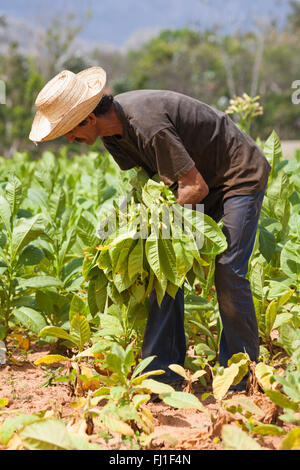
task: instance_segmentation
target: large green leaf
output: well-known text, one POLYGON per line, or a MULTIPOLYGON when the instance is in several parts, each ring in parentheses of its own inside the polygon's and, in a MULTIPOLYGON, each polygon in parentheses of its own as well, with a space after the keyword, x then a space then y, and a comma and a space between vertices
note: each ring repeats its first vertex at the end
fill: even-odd
POLYGON ((294 351, 294 347, 293 345, 295 340, 300 340, 300 337, 299 330, 296 329, 291 325, 287 323, 283 323, 279 328, 279 336, 278 341, 280 345, 284 348, 289 355, 292 355, 294 351))
POLYGON ((225 424, 222 428, 221 435, 223 444, 225 449, 230 450, 260 450, 261 448, 259 444, 244 431, 235 425, 225 424))
MULTIPOLYGON (((227 247, 227 243, 226 238, 219 225, 211 218, 206 214, 186 209, 184 212, 184 228, 190 238, 194 235, 194 237, 197 241, 197 248, 201 253, 209 255, 216 255, 224 251, 227 247)), ((182 209, 181 206, 175 205, 171 207, 176 216, 180 217, 182 213, 182 209)))
POLYGON ((77 274, 82 273, 83 269, 83 262, 84 258, 82 257, 78 257, 73 259, 69 262, 63 266, 62 272, 62 276, 65 286, 71 279, 71 278, 75 277, 77 274))
POLYGON ((43 251, 39 248, 33 245, 27 245, 23 250, 20 255, 18 260, 19 264, 26 266, 34 266, 40 263, 45 256, 43 251))
POLYGON ((64 262, 67 255, 68 255, 76 240, 76 227, 74 226, 68 230, 67 234, 66 239, 63 243, 59 252, 60 265, 61 264, 62 266, 64 262))
POLYGON ((8 233, 11 234, 11 219, 12 215, 10 205, 6 199, 1 195, 0 196, 0 217, 6 228, 8 233))
POLYGON ((73 295, 70 306, 69 315, 69 320, 71 321, 73 317, 76 313, 80 313, 86 316, 88 312, 88 307, 85 301, 80 297, 77 294, 73 294, 73 295))
POLYGON ((274 129, 271 134, 264 144, 263 151, 271 166, 271 171, 269 176, 270 180, 274 177, 275 171, 277 165, 280 161, 282 157, 282 152, 281 143, 279 138, 274 129))
POLYGON ((41 214, 37 214, 37 215, 31 218, 27 219, 19 219, 14 228, 12 236, 13 238, 13 249, 14 255, 18 253, 27 245, 34 240, 44 232, 45 226, 45 219, 41 214))
POLYGON ((146 255, 148 262, 156 277, 159 281, 163 278, 163 273, 162 268, 160 263, 159 248, 158 239, 154 233, 151 233, 149 237, 147 239, 145 245, 145 249, 146 255))
POLYGON ((214 306, 207 300, 195 294, 187 294, 184 299, 185 311, 187 311, 191 313, 195 311, 197 312, 202 311, 206 311, 215 309, 214 308, 214 306))
POLYGON ((281 253, 280 264, 281 262, 281 268, 285 274, 286 274, 292 279, 300 286, 300 239, 295 242, 293 240, 289 240, 284 246, 281 253))
POLYGON ((287 226, 289 215, 289 203, 288 199, 291 194, 292 190, 289 179, 288 175, 281 170, 274 178, 268 186, 266 194, 264 198, 264 203, 263 207, 266 209, 268 217, 271 217, 279 220, 283 227, 287 226))
POLYGON ((47 193, 40 188, 32 187, 28 189, 28 197, 30 201, 38 205, 39 207, 44 209, 47 208, 48 202, 48 200, 47 193))
POLYGON ((63 422, 55 419, 43 419, 41 420, 27 425, 19 434, 26 448, 32 450, 70 450, 74 449, 74 445, 66 428, 63 422))
POLYGON ((56 191, 51 194, 50 199, 48 204, 49 210, 49 212, 51 216, 53 221, 57 221, 55 220, 61 216, 65 208, 66 197, 64 188, 62 187, 56 187, 56 191))
POLYGON ((10 417, 5 420, 2 424, 0 430, 0 438, 1 442, 5 445, 8 443, 14 432, 21 428, 23 426, 40 420, 40 417, 39 417, 35 415, 31 415, 23 414, 23 413, 19 415, 11 418, 10 417))
POLYGON ((117 245, 110 248, 109 250, 109 254, 111 258, 112 267, 115 274, 120 274, 127 273, 128 260, 129 252, 134 242, 133 238, 126 238, 118 243, 117 245))
POLYGON ((268 338, 272 332, 273 326, 275 322, 277 314, 278 304, 276 300, 273 300, 268 306, 265 313, 265 332, 266 338, 268 338))
POLYGON ((163 239, 158 239, 158 245, 160 261, 161 267, 163 272, 168 280, 173 284, 177 285, 177 286, 181 285, 184 280, 184 276, 178 276, 176 265, 177 265, 176 261, 176 257, 172 243, 171 239, 167 239, 161 238, 163 239))
POLYGON ((261 253, 268 262, 270 262, 275 252, 276 248, 276 241, 274 235, 263 227, 259 227, 259 248, 261 253))
POLYGON ((59 327, 48 326, 48 327, 43 328, 41 332, 40 330, 39 336, 42 337, 52 336, 56 338, 59 338, 64 339, 73 343, 73 344, 77 344, 75 340, 71 335, 61 328, 59 327))
POLYGON ((11 209, 12 216, 16 215, 22 199, 22 184, 20 180, 13 174, 9 177, 9 181, 5 188, 6 192, 6 197, 10 205, 11 209))
POLYGON ((96 226, 94 221, 92 217, 88 212, 84 212, 79 218, 77 222, 77 234, 86 245, 87 246, 95 246, 99 240, 97 236, 96 235, 96 226))
POLYGON ((184 392, 179 392, 173 391, 166 394, 165 393, 161 394, 161 397, 164 402, 170 406, 181 409, 196 409, 205 412, 205 408, 196 396, 192 394, 184 392))
POLYGON ((103 273, 102 273, 106 281, 104 285, 100 277, 96 279, 89 282, 88 293, 88 302, 91 314, 94 315, 98 312, 103 312, 106 304, 107 296, 107 279, 103 273))
MULTIPOLYGON (((109 369, 110 370, 120 375, 121 373, 122 375, 122 359, 118 354, 114 353, 108 353, 106 356, 105 364, 109 369)), ((124 379, 126 379, 125 376, 124 379)))
POLYGON ((158 305, 161 306, 162 301, 166 292, 167 284, 167 278, 166 278, 163 273, 162 276, 159 281, 156 277, 154 279, 154 283, 153 283, 156 293, 158 305))
POLYGON ((125 291, 131 286, 132 286, 133 282, 129 277, 127 273, 127 271, 124 273, 117 273, 113 271, 112 275, 114 284, 114 285, 120 294, 121 293, 125 291))
POLYGON ((134 279, 136 275, 142 273, 143 269, 143 242, 142 238, 138 238, 138 240, 133 248, 130 253, 128 259, 128 275, 130 280, 134 279))
POLYGON ((34 290, 35 296, 35 301, 40 311, 41 311, 47 314, 48 317, 59 312, 60 317, 64 311, 65 312, 68 307, 69 301, 70 301, 69 296, 64 295, 57 292, 53 290, 49 289, 49 290, 34 290))
POLYGON ((193 250, 188 249, 188 246, 180 239, 172 239, 173 248, 175 253, 176 259, 176 271, 178 276, 185 276, 188 271, 192 268, 194 259, 194 255, 192 251, 193 250))
POLYGON ((18 307, 20 308, 15 308, 13 311, 14 317, 20 322, 27 328, 32 331, 36 333, 40 333, 41 330, 46 326, 46 322, 44 318, 41 313, 31 308, 27 307, 18 307))
POLYGON ((274 403, 282 408, 292 409, 293 411, 298 412, 299 410, 299 404, 291 400, 281 393, 280 391, 276 390, 264 389, 266 390, 264 390, 266 394, 274 403))
POLYGON ((251 268, 249 279, 250 281, 252 294, 264 303, 264 269, 262 264, 258 262, 255 262, 251 268))
POLYGON ((39 289, 53 287, 63 287, 63 283, 58 279, 50 276, 40 275, 39 275, 34 277, 28 278, 19 278, 19 286, 23 288, 32 288, 39 289))
POLYGON ((84 347, 85 343, 89 341, 91 334, 90 330, 89 323, 85 316, 79 313, 77 313, 73 315, 71 322, 70 333, 73 339, 76 343, 80 351, 82 351, 84 347))

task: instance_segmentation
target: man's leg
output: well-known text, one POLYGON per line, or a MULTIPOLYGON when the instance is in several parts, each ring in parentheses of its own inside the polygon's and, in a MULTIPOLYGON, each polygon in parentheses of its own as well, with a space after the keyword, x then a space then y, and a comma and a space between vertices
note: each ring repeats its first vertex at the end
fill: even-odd
POLYGON ((186 346, 184 326, 184 287, 178 289, 175 299, 174 299, 166 293, 159 308, 154 288, 149 299, 149 313, 143 341, 142 356, 144 358, 154 355, 158 356, 148 365, 144 372, 158 369, 162 369, 166 371, 164 375, 153 376, 153 379, 167 383, 179 380, 183 380, 181 376, 171 371, 168 367, 171 364, 177 364, 184 366, 186 350, 186 346))
POLYGON ((260 212, 265 190, 265 188, 260 192, 254 195, 244 196, 234 196, 224 201, 223 225, 223 231, 227 239, 228 247, 225 252, 216 257, 215 276, 215 282, 220 314, 222 319, 223 327, 220 344, 220 364, 226 367, 228 360, 235 353, 246 351, 252 361, 257 361, 259 352, 259 340, 256 316, 249 282, 245 277, 248 270, 248 263, 254 244, 260 212))

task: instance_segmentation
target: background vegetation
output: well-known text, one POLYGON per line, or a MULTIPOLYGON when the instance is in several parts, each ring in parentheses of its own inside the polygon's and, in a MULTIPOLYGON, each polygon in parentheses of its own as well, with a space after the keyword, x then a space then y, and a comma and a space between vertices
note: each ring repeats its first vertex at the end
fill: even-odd
MULTIPOLYGON (((0 106, 0 154, 10 158, 16 150, 30 149, 35 155, 40 152, 27 140, 34 112, 34 103, 36 95, 43 85, 58 72, 66 68, 76 73, 85 67, 100 65, 108 72, 108 85, 114 94, 141 88, 169 89, 190 95, 220 109, 226 110, 230 99, 245 92, 252 96, 260 94, 264 112, 256 121, 252 130, 252 136, 264 139, 275 129, 281 139, 297 139, 299 135, 300 119, 298 107, 292 104, 291 98, 293 81, 299 78, 300 35, 300 2, 291 1, 291 13, 283 30, 271 21, 262 23, 251 33, 233 33, 229 35, 221 35, 217 28, 201 32, 186 28, 175 30, 165 30, 138 48, 124 52, 116 51, 109 52, 105 49, 92 46, 89 52, 74 52, 77 36, 83 27, 88 27, 88 19, 79 20, 73 15, 57 16, 39 36, 38 55, 34 55, 17 42, 10 40, 9 22, 4 17, 0 17, 0 37, 2 41, 0 52, 0 78, 6 82, 7 104, 0 106)), ((51 143, 51 147, 60 146, 61 141, 51 143)))

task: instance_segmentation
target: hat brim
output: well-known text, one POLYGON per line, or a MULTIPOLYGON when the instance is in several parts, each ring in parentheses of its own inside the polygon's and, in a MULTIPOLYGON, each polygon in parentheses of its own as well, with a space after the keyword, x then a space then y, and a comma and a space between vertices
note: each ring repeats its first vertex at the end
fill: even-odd
POLYGON ((29 137, 30 140, 34 142, 42 142, 52 140, 62 136, 71 131, 91 113, 97 105, 101 99, 106 82, 106 72, 100 67, 92 67, 75 74, 88 85, 88 90, 83 100, 74 107, 66 111, 62 118, 55 122, 50 122, 42 112, 38 110, 35 115, 29 137))

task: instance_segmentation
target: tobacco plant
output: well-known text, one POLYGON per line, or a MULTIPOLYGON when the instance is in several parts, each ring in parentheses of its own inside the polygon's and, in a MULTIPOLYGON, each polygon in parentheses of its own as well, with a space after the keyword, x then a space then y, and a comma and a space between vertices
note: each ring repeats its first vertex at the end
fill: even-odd
MULTIPOLYGON (((188 209, 182 212, 171 190, 162 183, 155 182, 147 177, 141 170, 132 182, 134 188, 125 214, 116 207, 116 229, 107 237, 99 239, 98 245, 86 248, 83 269, 84 278, 90 282, 89 293, 89 303, 92 308, 103 311, 108 298, 117 305, 127 305, 132 295, 138 303, 143 303, 154 287, 160 305, 165 292, 174 297, 187 278, 192 286, 197 276, 203 286, 203 295, 205 296, 212 284, 215 256, 226 248, 226 241, 220 227, 206 215, 202 213, 202 225, 196 226, 197 213, 188 209), (200 234, 203 238, 203 246, 198 248, 196 237, 200 234)), ((109 218, 100 231, 109 228, 109 218)))

